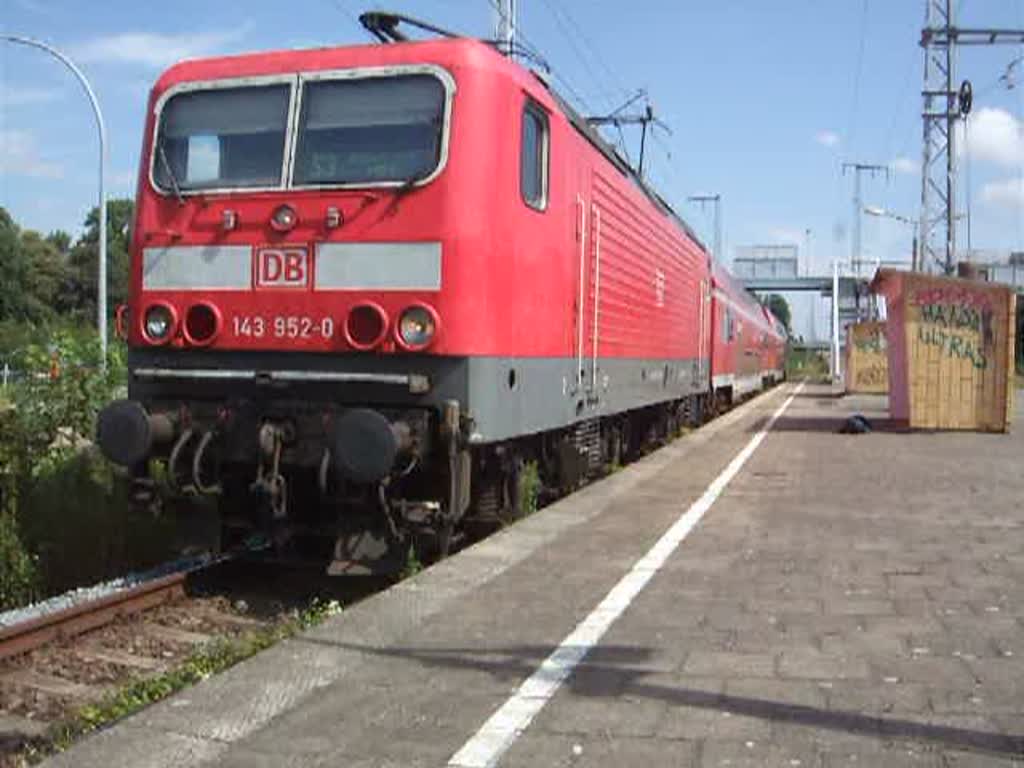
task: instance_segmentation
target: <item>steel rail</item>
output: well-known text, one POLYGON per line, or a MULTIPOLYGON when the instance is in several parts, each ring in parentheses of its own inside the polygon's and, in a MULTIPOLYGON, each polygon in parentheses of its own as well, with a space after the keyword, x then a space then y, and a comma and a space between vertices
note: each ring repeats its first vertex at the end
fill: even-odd
POLYGON ((0 628, 0 660, 24 654, 55 640, 65 639, 96 629, 112 622, 121 617, 142 612, 184 596, 186 579, 193 570, 187 569, 153 579, 137 585, 15 624, 0 628))

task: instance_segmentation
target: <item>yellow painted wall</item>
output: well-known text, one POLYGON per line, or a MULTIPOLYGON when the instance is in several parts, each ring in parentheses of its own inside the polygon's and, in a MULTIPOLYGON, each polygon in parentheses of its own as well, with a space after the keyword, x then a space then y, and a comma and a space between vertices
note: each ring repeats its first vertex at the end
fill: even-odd
POLYGON ((931 429, 973 429, 1005 432, 1012 416, 1014 335, 1015 331, 1015 295, 1008 287, 995 284, 906 273, 903 294, 905 305, 904 321, 910 402, 910 427, 931 429))
POLYGON ((889 388, 888 373, 888 359, 885 329, 885 322, 864 322, 848 326, 846 378, 846 387, 849 392, 858 393, 887 393, 889 388))

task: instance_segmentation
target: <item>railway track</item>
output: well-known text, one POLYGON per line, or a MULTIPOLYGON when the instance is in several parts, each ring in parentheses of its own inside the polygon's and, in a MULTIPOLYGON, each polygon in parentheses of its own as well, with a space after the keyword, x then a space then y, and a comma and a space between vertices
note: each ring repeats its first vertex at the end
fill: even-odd
POLYGON ((291 622, 317 598, 347 604, 381 589, 385 583, 319 578, 310 573, 230 556, 181 563, 149 574, 64 595, 23 610, 0 615, 0 768, 19 765, 27 749, 46 748, 54 724, 69 722, 84 706, 99 703, 131 682, 175 674, 202 647, 214 649, 223 642, 245 645, 255 637, 274 634, 291 622))
POLYGON ((221 638, 231 638, 270 625, 273 619, 239 614, 228 596, 196 590, 196 583, 209 571, 226 566, 230 559, 205 557, 179 561, 154 571, 58 596, 39 604, 0 616, 0 766, 21 765, 20 756, 27 747, 47 743, 47 730, 133 680, 158 676, 175 668, 202 645, 221 638))
POLYGON ((27 653, 55 640, 67 640, 75 636, 101 627, 114 621, 184 597, 186 581, 191 571, 183 570, 161 577, 155 578, 132 587, 108 594, 98 599, 74 604, 66 608, 45 613, 35 618, 0 628, 0 661, 27 653))

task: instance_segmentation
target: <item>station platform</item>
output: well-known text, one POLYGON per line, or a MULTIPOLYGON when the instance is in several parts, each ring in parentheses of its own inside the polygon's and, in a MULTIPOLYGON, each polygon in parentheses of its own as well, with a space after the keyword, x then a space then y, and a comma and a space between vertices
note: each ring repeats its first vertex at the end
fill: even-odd
POLYGON ((834 397, 829 387, 786 385, 755 399, 689 435, 311 630, 85 740, 46 765, 85 768, 212 766, 227 768, 567 766, 815 766, 1024 766, 1024 413, 1019 406, 1012 434, 902 433, 887 427, 881 397, 834 397), (864 414, 877 427, 867 435, 838 432, 853 411, 864 414))

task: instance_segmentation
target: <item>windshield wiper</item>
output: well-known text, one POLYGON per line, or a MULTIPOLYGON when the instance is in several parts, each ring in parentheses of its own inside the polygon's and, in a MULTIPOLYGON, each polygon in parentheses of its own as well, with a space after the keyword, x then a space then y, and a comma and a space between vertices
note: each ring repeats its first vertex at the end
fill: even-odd
POLYGON ((402 181, 401 184, 393 189, 393 194, 396 198, 400 198, 409 192, 419 183, 431 175, 434 170, 433 166, 428 168, 419 170, 414 173, 402 181))
POLYGON ((426 170, 419 170, 405 179, 396 187, 391 190, 392 194, 390 201, 385 212, 390 215, 395 212, 401 199, 415 188, 416 184, 431 175, 434 169, 431 168, 426 170))
POLYGON ((157 148, 158 153, 165 171, 171 183, 172 189, 178 201, 180 206, 184 206, 185 202, 177 179, 168 160, 164 147, 163 139, 158 141, 157 148))

